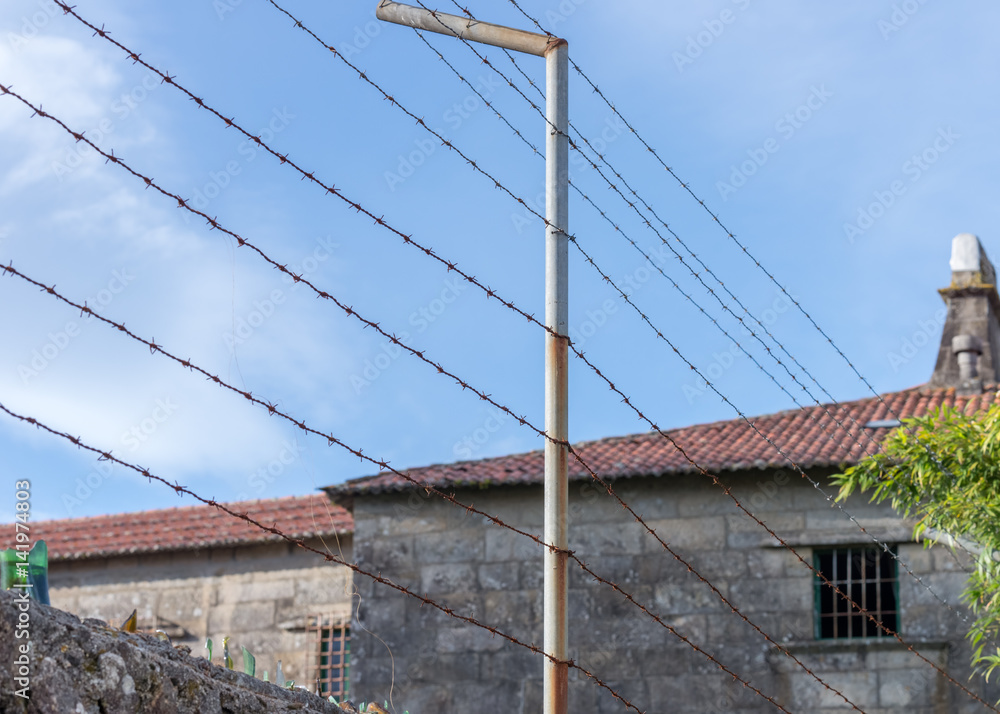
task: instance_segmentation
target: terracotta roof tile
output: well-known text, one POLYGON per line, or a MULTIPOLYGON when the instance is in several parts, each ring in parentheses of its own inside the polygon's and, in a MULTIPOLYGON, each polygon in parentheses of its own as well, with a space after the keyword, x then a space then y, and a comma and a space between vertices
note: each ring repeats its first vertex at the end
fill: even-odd
MULTIPOLYGON (((280 537, 260 530, 211 506, 201 505, 102 516, 29 522, 31 541, 45 539, 51 560, 62 560, 252 544, 278 541, 280 537)), ((322 494, 230 503, 226 505, 237 511, 246 513, 263 524, 276 526, 290 536, 301 537, 349 533, 353 530, 353 519, 347 511, 333 504, 322 494)), ((1 524, 2 544, 13 544, 14 524, 1 524)))
MULTIPOLYGON (((873 442, 884 438, 892 429, 888 427, 866 428, 867 423, 922 415, 946 403, 970 414, 988 407, 995 399, 995 386, 974 397, 956 396, 954 388, 916 388, 836 405, 813 406, 749 419, 774 445, 768 443, 741 419, 691 426, 667 432, 694 461, 710 471, 730 471, 754 468, 789 468, 788 462, 778 453, 777 448, 801 467, 833 467, 853 463, 873 449, 873 442)), ((679 450, 655 432, 578 443, 574 448, 601 476, 613 479, 651 475, 658 476, 696 471, 679 450)), ((410 469, 407 474, 424 484, 440 488, 541 483, 543 478, 543 451, 532 452, 480 460, 410 469)), ((333 498, 401 491, 414 486, 390 471, 325 488, 333 498)), ((590 477, 574 458, 569 459, 570 478, 576 480, 590 477)))

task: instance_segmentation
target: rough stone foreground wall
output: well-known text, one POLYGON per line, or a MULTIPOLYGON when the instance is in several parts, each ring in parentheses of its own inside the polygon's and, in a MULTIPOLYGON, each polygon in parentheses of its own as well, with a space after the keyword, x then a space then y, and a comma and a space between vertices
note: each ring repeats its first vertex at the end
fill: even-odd
POLYGON ((0 712, 40 714, 112 714, 139 712, 146 714, 278 714, 286 712, 343 714, 337 706, 301 690, 288 690, 215 665, 202 658, 189 655, 148 635, 123 633, 95 620, 80 621, 73 615, 32 602, 28 613, 31 642, 29 657, 30 699, 15 696, 19 646, 28 640, 15 638, 19 615, 15 592, 0 591, 0 712))

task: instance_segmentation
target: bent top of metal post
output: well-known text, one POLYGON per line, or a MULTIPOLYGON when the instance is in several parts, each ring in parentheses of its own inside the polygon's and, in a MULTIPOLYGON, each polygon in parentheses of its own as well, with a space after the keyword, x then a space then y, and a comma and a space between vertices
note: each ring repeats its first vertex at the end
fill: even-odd
POLYGON ((376 13, 378 19, 424 30, 457 37, 466 40, 478 42, 538 56, 545 57, 554 48, 568 44, 566 40, 552 36, 520 30, 463 17, 412 6, 386 0, 380 0, 376 13))

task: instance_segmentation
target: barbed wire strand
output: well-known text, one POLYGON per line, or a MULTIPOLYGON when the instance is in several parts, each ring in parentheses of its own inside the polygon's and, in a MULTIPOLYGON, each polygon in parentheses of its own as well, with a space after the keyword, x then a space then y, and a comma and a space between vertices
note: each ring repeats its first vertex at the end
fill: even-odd
MULTIPOLYGON (((172 79, 168 74, 161 72, 147 63, 139 59, 139 55, 130 50, 110 37, 108 32, 103 28, 98 28, 85 20, 72 10, 72 8, 61 3, 57 0, 57 4, 61 5, 66 13, 70 14, 87 26, 94 30, 95 34, 100 36, 125 51, 134 61, 142 64, 152 71, 160 75, 163 81, 173 84, 179 89, 197 102, 202 107, 207 109, 221 118, 226 122, 228 126, 232 126, 236 128, 249 138, 255 140, 258 145, 267 150, 280 159, 282 163, 289 163, 303 174, 303 178, 309 178, 324 187, 329 192, 335 193, 339 197, 349 203, 355 208, 359 210, 363 210, 358 205, 339 193, 331 186, 327 186, 318 180, 310 173, 305 171, 292 162, 288 161, 287 155, 283 156, 271 149, 259 139, 235 124, 234 121, 223 116, 216 111, 204 105, 201 99, 195 97, 192 93, 180 86, 175 84, 172 79)), ((344 59, 347 64, 357 71, 361 77, 377 88, 389 99, 410 116, 415 117, 413 114, 404 108, 376 85, 351 63, 344 59)), ((288 12, 276 4, 273 0, 269 0, 273 5, 294 20, 296 25, 309 33, 316 39, 322 43, 322 40, 295 18, 291 16, 288 12)), ((475 168, 491 179, 497 186, 501 186, 499 182, 487 173, 478 167, 476 163, 468 158, 460 151, 454 149, 461 155, 475 168)), ((448 143, 445 139, 425 125, 422 120, 418 120, 419 123, 437 136, 448 145, 448 143)), ((506 192, 524 205, 524 201, 516 197, 510 190, 503 187, 506 192)), ((883 546, 886 552, 893 553, 884 543, 883 546)), ((364 212, 374 219, 374 214, 366 211, 364 212)), ((334 48, 323 43, 329 49, 336 53, 334 48)), ((534 213, 545 221, 544 217, 536 212, 534 213)), ((906 570, 912 575, 912 571, 906 566, 906 570)), ((939 597, 937 598, 947 605, 946 601, 939 597)), ((377 222, 381 223, 381 219, 375 219, 377 222)), ((179 202, 183 200, 175 196, 179 202)), ((342 56, 338 52, 337 56, 342 56)), ((426 248, 423 249, 427 252, 426 248)))
MULTIPOLYGON (((158 70, 139 58, 138 54, 134 53, 123 45, 110 37, 108 32, 103 28, 97 28, 85 20, 76 13, 73 10, 70 6, 66 5, 58 0, 55 1, 61 6, 67 14, 70 14, 87 26, 94 30, 95 35, 103 38, 114 44, 126 52, 133 61, 141 64, 157 74, 162 78, 164 82, 171 84, 186 94, 197 103, 200 107, 204 108, 217 116, 224 121, 227 125, 235 128, 241 132, 246 136, 256 142, 258 146, 262 147, 275 156, 283 163, 287 163, 298 171, 303 174, 303 179, 308 178, 315 183, 325 188, 328 193, 333 193, 360 212, 363 212, 374 220, 378 224, 386 227, 393 232, 401 236, 404 240, 406 242, 413 244, 424 252, 429 256, 448 266, 450 270, 456 270, 465 279, 478 287, 482 290, 486 292, 488 297, 496 297, 496 293, 480 283, 471 276, 457 269, 453 263, 446 261, 438 256, 430 249, 415 243, 410 236, 407 236, 384 222, 383 218, 376 218, 373 213, 347 198, 343 194, 339 192, 332 186, 328 186, 319 180, 311 173, 306 171, 290 160, 288 159, 287 155, 281 155, 272 149, 258 137, 251 134, 235 123, 235 121, 225 117, 217 111, 204 104, 204 101, 194 95, 188 90, 177 84, 171 76, 158 70)), ((612 390, 623 396, 623 401, 639 414, 648 423, 652 425, 654 423, 647 418, 638 410, 631 403, 620 391, 614 388, 613 383, 590 362, 586 359, 582 353, 577 350, 570 344, 572 351, 603 379, 611 386, 612 390)), ((553 334, 551 330, 541 323, 535 318, 522 310, 510 302, 500 299, 500 302, 516 312, 527 318, 530 321, 534 322, 544 329, 553 334)), ((385 95, 386 98, 390 100, 411 116, 415 116, 396 102, 377 85, 365 76, 366 75, 352 65, 350 66, 359 72, 360 77, 376 88, 385 95)), ((507 188, 500 185, 498 181, 480 168, 479 168, 475 162, 469 159, 461 152, 455 149, 459 154, 463 156, 474 168, 483 173, 512 196, 514 196, 507 188)), ((192 210, 186 204, 184 200, 174 194, 168 194, 177 200, 179 207, 189 208, 187 210, 192 210)), ((217 227, 217 221, 198 211, 194 211, 206 219, 207 222, 214 227, 217 227)), ((296 20, 295 21, 297 25, 316 37, 314 33, 313 33, 300 22, 296 20)), ((75 133, 73 132, 63 125, 65 129, 75 136, 79 140, 83 139, 82 134, 75 133)), ((394 344, 401 344, 395 337, 386 333, 385 336, 389 337, 394 344)), ((101 152, 104 155, 110 160, 114 162, 120 161, 112 155, 108 155, 101 152)), ((699 375, 703 379, 718 393, 722 396, 707 379, 705 379, 703 375, 699 375)), ((290 273, 296 281, 304 280, 300 276, 296 276, 290 273)), ((525 205, 523 200, 516 197, 513 198, 523 205, 525 205)), ((673 441, 674 446, 684 453, 680 446, 673 441)), ((809 564, 807 563, 796 553, 799 559, 810 568, 809 564)), ((417 119, 418 123, 425 127, 422 119, 417 119)), ((453 146, 448 141, 442 139, 447 146, 453 146)), ((269 0, 270 3, 278 7, 273 0, 269 0)), ((279 267, 278 264, 274 263, 268 259, 275 267, 279 267)), ((415 355, 423 357, 418 353, 413 351, 415 355)), ((260 250, 254 246, 255 251, 260 252, 260 250)), ((758 519, 754 519, 763 525, 765 525, 758 519)), ((661 434, 669 438, 666 434, 660 431, 661 434)), ((336 52, 334 48, 330 47, 331 51, 336 52)), ((48 116, 44 112, 40 112, 44 116, 48 116)), ((685 454, 685 458, 689 460, 691 459, 685 454)), ((349 314, 351 315, 350 308, 347 308, 349 314)), ((149 178, 142 177, 148 182, 149 178)), ((488 400, 490 403, 495 404, 492 400, 488 400)), ((340 305, 343 309, 347 306, 340 305)), ((462 384, 461 380, 457 379, 460 384, 462 384)), ((544 217, 538 215, 544 221, 544 217)), ((692 460, 691 463, 697 466, 692 460)), ((36 110, 37 114, 41 110, 36 110)), ((790 548, 794 554, 794 549, 790 548)), ((805 475, 799 468, 798 470, 805 475)), ((562 339, 568 339, 563 336, 562 339)), ((941 670, 946 676, 948 675, 941 670)), ((745 512, 749 514, 749 510, 745 512)), ((282 10, 287 14, 287 11, 282 10)), ((136 175, 141 177, 138 173, 136 175)), ((448 375, 454 377, 454 375, 448 375)))
POLYGON ((19 414, 0 402, 0 410, 13 418, 71 442, 78 448, 98 455, 99 460, 116 463, 137 473, 151 481, 159 481, 172 489, 179 495, 187 495, 206 505, 211 506, 258 529, 272 534, 311 553, 318 555, 328 562, 344 566, 356 573, 400 592, 440 611, 453 618, 487 631, 512 643, 544 657, 557 664, 564 664, 576 670, 610 693, 630 710, 643 714, 636 706, 605 682, 573 660, 558 660, 536 645, 525 642, 493 626, 485 624, 470 616, 460 614, 454 610, 391 580, 378 573, 374 573, 327 550, 321 550, 310 545, 301 538, 290 536, 273 524, 268 526, 251 517, 248 512, 235 511, 224 503, 200 495, 176 482, 172 483, 166 479, 153 473, 146 468, 119 459, 110 452, 88 445, 79 438, 48 426, 37 419, 19 414))
MULTIPOLYGON (((392 467, 387 461, 369 456, 360 449, 350 446, 331 433, 320 431, 276 407, 274 403, 236 387, 187 359, 180 358, 155 341, 141 337, 125 326, 98 313, 84 304, 79 304, 61 294, 54 285, 47 285, 23 273, 11 264, 0 266, 0 274, 16 277, 80 312, 96 319, 148 348, 151 354, 159 354, 192 371, 199 373, 218 386, 241 396, 250 402, 268 410, 269 415, 280 417, 305 433, 320 437, 332 445, 337 445, 360 459, 369 463, 383 471, 388 471, 423 490, 429 494, 433 494, 466 511, 487 519, 495 525, 512 531, 551 551, 564 553, 597 581, 609 585, 640 610, 687 644, 692 644, 687 638, 636 600, 633 595, 619 585, 597 574, 573 551, 550 545, 537 536, 509 524, 498 517, 459 500, 453 495, 442 491, 392 467)), ((732 611, 817 681, 842 698, 856 710, 861 711, 855 704, 825 682, 782 645, 749 619, 691 564, 668 545, 664 544, 668 552, 690 572, 701 579, 732 611)), ((597 481, 603 482, 577 451, 576 459, 597 481)), ((697 651, 728 672, 716 658, 696 646, 697 651)))
MULTIPOLYGON (((415 355, 441 373, 450 377, 466 389, 468 389, 497 408, 514 417, 521 423, 527 426, 543 437, 555 443, 564 443, 570 452, 605 489, 676 559, 686 565, 691 572, 715 592, 729 607, 749 624, 754 624, 720 593, 717 588, 669 546, 645 521, 641 516, 618 496, 608 482, 598 476, 582 459, 579 453, 572 445, 557 441, 533 425, 524 417, 519 417, 506 407, 449 372, 442 366, 413 349, 375 323, 364 318, 353 309, 344 305, 327 293, 318 289, 307 279, 294 273, 272 259, 246 239, 224 227, 215 219, 200 211, 189 206, 183 199, 161 187, 152 179, 139 173, 126 164, 121 158, 105 152, 99 147, 81 134, 73 131, 60 120, 34 105, 8 87, 0 84, 0 93, 14 97, 33 110, 36 115, 53 121, 79 141, 83 141, 108 160, 117 164, 144 182, 147 187, 152 187, 162 194, 176 201, 178 206, 203 218, 212 228, 228 234, 236 240, 238 245, 250 247, 270 264, 291 277, 294 282, 308 285, 318 296, 332 301, 350 315, 363 322, 366 326, 374 328, 397 345, 415 355)), ((743 511, 764 527, 798 557, 801 562, 807 562, 761 521, 750 513, 730 492, 730 496, 743 511)), ((721 482, 714 476, 697 465, 669 435, 664 434, 684 456, 691 463, 721 486, 721 482)), ((860 611, 866 612, 837 587, 826 580, 838 593, 860 611)), ((620 394, 601 372, 579 352, 573 348, 579 356, 620 394)), ((534 317, 530 319, 544 328, 534 317)), ((768 636, 762 630, 756 628, 761 634, 768 636)), ((626 396, 623 401, 630 403, 626 396)), ((822 578, 822 574, 812 569, 822 578)), ((947 677, 947 673, 937 668, 947 677)), ((514 305, 512 309, 519 309, 514 305)), ((764 698, 768 696, 761 693, 764 698)), ((624 590, 618 589, 624 594, 624 590)), ((822 683, 828 688, 828 684, 822 683)))

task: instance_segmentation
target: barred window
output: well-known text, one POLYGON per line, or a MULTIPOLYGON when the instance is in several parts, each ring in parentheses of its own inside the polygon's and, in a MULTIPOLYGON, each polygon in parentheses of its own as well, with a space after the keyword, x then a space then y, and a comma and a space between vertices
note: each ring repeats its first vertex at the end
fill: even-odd
POLYGON ((320 695, 324 697, 334 696, 342 701, 349 693, 350 643, 350 628, 341 618, 325 617, 311 617, 307 625, 307 632, 312 638, 314 655, 311 669, 310 684, 315 684, 320 695))
POLYGON ((897 591, 898 582, 894 546, 889 553, 878 547, 848 547, 814 551, 814 564, 817 570, 851 600, 853 604, 817 576, 815 586, 816 612, 816 637, 822 639, 839 639, 881 637, 888 635, 868 615, 893 632, 899 630, 899 613, 897 591), (859 608, 868 612, 864 615, 859 608))

